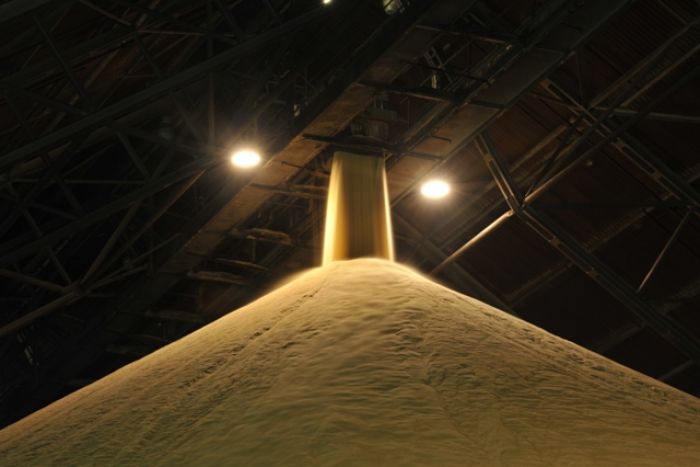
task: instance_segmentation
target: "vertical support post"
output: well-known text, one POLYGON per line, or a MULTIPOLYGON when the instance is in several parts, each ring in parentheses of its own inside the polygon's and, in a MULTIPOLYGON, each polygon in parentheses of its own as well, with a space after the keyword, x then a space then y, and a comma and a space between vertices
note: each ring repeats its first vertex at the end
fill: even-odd
POLYGON ((345 152, 335 152, 333 160, 327 201, 324 240, 323 261, 324 266, 333 261, 369 256, 394 260, 393 243, 385 165, 382 157, 362 155, 345 152))

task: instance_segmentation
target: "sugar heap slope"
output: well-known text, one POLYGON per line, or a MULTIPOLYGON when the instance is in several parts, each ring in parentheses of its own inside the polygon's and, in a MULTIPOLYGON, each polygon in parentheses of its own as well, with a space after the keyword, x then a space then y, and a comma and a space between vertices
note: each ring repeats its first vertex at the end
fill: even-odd
POLYGON ((335 263, 306 273, 253 303, 0 431, 0 457, 3 465, 121 465, 352 466, 575 465, 700 465, 700 403, 694 398, 605 359, 491 307, 436 284, 405 267, 382 260, 362 259, 335 263))

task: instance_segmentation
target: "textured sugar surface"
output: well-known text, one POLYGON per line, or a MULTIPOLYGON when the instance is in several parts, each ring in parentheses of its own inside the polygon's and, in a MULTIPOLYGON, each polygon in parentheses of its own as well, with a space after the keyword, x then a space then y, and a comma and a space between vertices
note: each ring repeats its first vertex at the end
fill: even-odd
POLYGON ((403 466, 527 465, 700 466, 700 401, 618 365, 479 302, 439 286, 404 267, 384 261, 365 259, 338 263, 308 272, 259 300, 0 431, 0 465, 68 465, 403 466))

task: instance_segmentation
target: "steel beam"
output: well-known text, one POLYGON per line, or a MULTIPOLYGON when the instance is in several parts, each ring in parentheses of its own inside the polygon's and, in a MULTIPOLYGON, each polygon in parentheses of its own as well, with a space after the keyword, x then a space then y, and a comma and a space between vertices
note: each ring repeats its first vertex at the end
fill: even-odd
POLYGON ((434 161, 441 161, 443 157, 424 152, 409 150, 401 146, 359 139, 331 137, 311 134, 302 134, 303 138, 313 141, 321 142, 340 149, 344 149, 358 153, 370 155, 382 156, 387 153, 406 155, 417 158, 434 161))
POLYGON ((0 327, 0 338, 8 336, 13 334, 30 324, 34 321, 63 307, 77 300, 83 296, 81 293, 71 291, 36 309, 29 313, 24 314, 19 318, 11 322, 0 327))
POLYGON ((37 287, 63 294, 66 290, 66 287, 55 283, 17 272, 5 269, 0 269, 0 276, 9 279, 14 280, 37 287))
POLYGON ((637 294, 641 292, 652 276, 664 258, 671 245, 673 244, 693 213, 693 209, 691 207, 683 217, 659 253, 649 270, 636 290, 637 294))
MULTIPOLYGON (((445 272, 445 276, 449 278, 457 288, 468 291, 469 295, 474 295, 478 298, 485 301, 491 305, 516 316, 517 314, 512 307, 475 277, 459 265, 455 265, 455 267, 445 272)), ((444 260, 445 256, 444 252, 431 240, 422 233, 406 219, 394 211, 392 217, 400 228, 408 232, 411 237, 416 239, 427 247, 428 255, 436 261, 440 262, 444 260)))
MULTIPOLYGON (((654 120, 677 123, 681 123, 700 124, 700 116, 690 115, 685 115, 670 113, 654 112, 650 112, 644 116, 649 120, 654 120)), ((637 110, 617 108, 613 108, 611 111, 613 115, 623 117, 635 117, 639 113, 637 110)), ((608 109, 604 107, 598 106, 593 108, 597 111, 603 111, 608 109)))
POLYGON ((456 264, 456 261, 481 240, 504 223, 513 216, 513 211, 507 211, 499 216, 467 241, 456 250, 444 259, 430 271, 430 275, 436 275, 442 272, 447 267, 452 264, 456 264))
POLYGON ((180 310, 162 309, 160 310, 146 310, 144 316, 151 319, 172 321, 193 324, 201 325, 205 323, 204 317, 198 314, 180 310))
POLYGON ((674 367, 668 371, 657 378, 658 380, 662 381, 667 382, 678 374, 682 373, 695 365, 695 362, 691 361, 687 361, 679 365, 674 367))

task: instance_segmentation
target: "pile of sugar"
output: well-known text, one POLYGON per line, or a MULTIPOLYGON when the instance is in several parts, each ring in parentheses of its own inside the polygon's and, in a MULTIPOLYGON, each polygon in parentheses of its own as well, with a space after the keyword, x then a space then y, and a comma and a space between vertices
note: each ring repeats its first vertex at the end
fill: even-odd
POLYGON ((1 465, 123 465, 347 466, 582 465, 641 466, 700 465, 700 401, 479 302, 441 286, 400 265, 373 258, 334 263, 308 272, 253 303, 0 431, 1 465))

